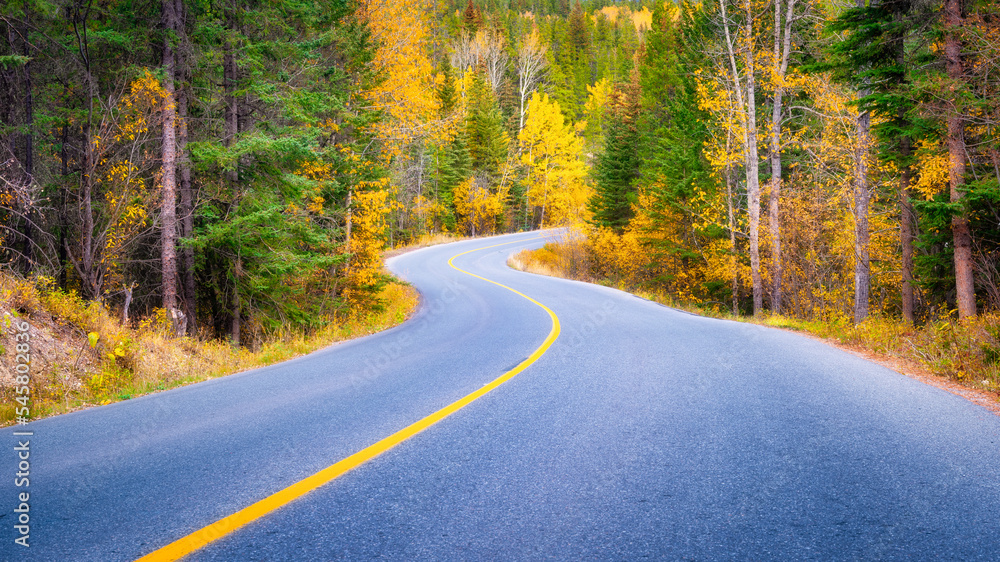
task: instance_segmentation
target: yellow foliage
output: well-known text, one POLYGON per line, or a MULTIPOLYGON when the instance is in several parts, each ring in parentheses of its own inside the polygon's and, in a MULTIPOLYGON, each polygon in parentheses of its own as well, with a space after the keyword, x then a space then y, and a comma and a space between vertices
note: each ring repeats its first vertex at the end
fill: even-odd
POLYGON ((421 131, 422 124, 432 120, 437 110, 437 102, 434 94, 435 76, 431 63, 427 56, 432 38, 427 18, 434 12, 432 0, 364 0, 359 9, 359 15, 368 25, 377 48, 370 66, 385 79, 362 95, 365 101, 389 115, 376 126, 377 135, 386 145, 386 157, 391 158, 402 154, 404 146, 421 131))
POLYGON ((707 300, 704 289, 705 283, 721 283, 727 286, 735 274, 744 279, 749 277, 738 270, 734 274, 734 267, 740 267, 740 263, 732 258, 728 240, 718 239, 705 240, 699 246, 697 255, 685 249, 693 228, 698 228, 698 221, 714 224, 711 213, 725 208, 725 200, 709 198, 700 185, 696 187, 691 202, 692 207, 704 210, 709 214, 690 217, 674 206, 663 207, 655 196, 656 184, 640 189, 636 209, 636 215, 625 234, 642 243, 644 262, 630 281, 633 286, 641 286, 648 280, 655 280, 657 288, 686 303, 698 304, 707 300), (693 217, 695 224, 690 223, 693 217))
POLYGON ((386 216, 391 209, 389 192, 385 188, 384 181, 364 186, 368 190, 356 192, 353 196, 352 209, 352 228, 349 242, 350 259, 348 264, 346 277, 347 287, 344 291, 344 298, 352 304, 355 312, 361 312, 376 304, 377 290, 381 282, 382 254, 385 244, 386 216))
POLYGON ((586 206, 592 191, 585 181, 587 170, 582 158, 583 143, 565 119, 557 102, 549 98, 547 94, 535 92, 529 101, 527 119, 519 137, 521 148, 521 163, 528 167, 528 198, 531 205, 541 207, 542 221, 545 225, 575 224, 585 220, 588 212, 586 206))
POLYGON ((607 78, 603 78, 591 86, 587 85, 588 97, 584 106, 583 120, 576 124, 576 130, 586 136, 592 145, 595 139, 603 134, 604 121, 607 113, 609 99, 614 89, 613 85, 607 78))
POLYGON ((95 135, 95 160, 98 164, 95 174, 98 183, 104 190, 104 214, 108 221, 103 234, 103 249, 99 262, 104 269, 104 292, 119 290, 125 283, 123 269, 130 243, 146 226, 149 208, 155 204, 155 194, 149 190, 143 177, 144 169, 153 159, 146 151, 137 150, 137 145, 149 132, 150 124, 166 99, 166 93, 155 76, 147 70, 130 84, 129 93, 120 99, 110 114, 113 118, 102 123, 103 138, 113 138, 115 142, 102 142, 102 135, 95 135))
POLYGON ((652 26, 652 12, 646 7, 644 7, 640 10, 632 13, 633 24, 637 31, 650 30, 652 26))
POLYGON ((324 214, 326 199, 320 194, 325 184, 334 180, 335 173, 332 164, 316 160, 308 160, 301 164, 296 174, 315 182, 314 187, 304 193, 301 202, 290 201, 286 207, 285 212, 292 215, 298 214, 302 208, 312 216, 320 216, 324 214))
MULTIPOLYGON (((633 11, 626 7, 614 5, 615 6, 607 6, 597 11, 602 14, 611 22, 616 22, 619 16, 623 15, 630 19, 637 32, 651 29, 652 19, 652 13, 648 8, 644 7, 639 11, 633 11)), ((596 12, 594 17, 596 20, 596 12)))
POLYGON ((591 231, 588 236, 588 245, 593 258, 594 273, 600 278, 612 279, 625 286, 634 286, 642 283, 639 275, 646 262, 646 252, 642 247, 634 230, 629 229, 622 234, 618 234, 611 229, 598 228, 591 231))
POLYGON ((309 160, 301 164, 297 174, 317 182, 322 182, 331 181, 335 173, 330 163, 317 160, 309 160))
MULTIPOLYGON (((822 121, 822 128, 805 137, 806 129, 782 139, 786 146, 800 145, 815 160, 806 173, 790 164, 788 178, 783 182, 780 223, 782 240, 783 310, 802 318, 843 319, 852 312, 855 244, 854 199, 857 148, 856 109, 851 103, 854 94, 823 76, 802 76, 791 73, 784 78, 783 87, 803 89, 814 102, 816 111, 826 116, 822 121)), ((895 187, 886 184, 882 189, 874 188, 868 216, 870 240, 872 311, 878 314, 898 305, 898 216, 892 196, 895 187)), ((697 75, 699 107, 711 113, 717 126, 704 151, 717 182, 724 187, 726 176, 736 179, 742 176, 743 159, 742 146, 743 126, 732 94, 716 76, 697 75)), ((697 247, 705 268, 686 285, 685 274, 667 269, 658 273, 667 280, 671 293, 696 303, 702 286, 731 287, 735 277, 741 296, 750 292, 750 273, 744 246, 735 255, 729 239, 713 239, 697 247)), ((688 201, 690 207, 699 210, 692 223, 693 228, 728 224, 726 191, 705 192, 695 185, 695 193, 688 201)), ((766 295, 773 289, 773 256, 768 214, 762 213, 760 228, 761 273, 766 295)), ((890 166, 868 158, 869 184, 894 181, 899 174, 890 166)), ((682 245, 686 231, 671 232, 650 234, 663 246, 682 245)), ((745 241, 747 223, 746 210, 736 207, 736 227, 745 241)), ((768 55, 762 58, 764 88, 774 87, 768 55)), ((688 271, 702 267, 689 261, 683 268, 688 271)), ((764 181, 763 201, 769 199, 769 185, 764 181)), ((740 190, 738 180, 732 186, 740 190)))
POLYGON ((410 223, 418 225, 419 230, 425 233, 445 230, 445 218, 448 212, 446 206, 436 199, 426 197, 422 195, 418 195, 413 200, 409 208, 410 223))
POLYGON ((917 180, 911 187, 927 200, 931 199, 936 195, 949 187, 949 164, 947 151, 942 147, 940 142, 932 142, 923 140, 918 143, 916 154, 919 162, 913 167, 918 172, 917 180))
MULTIPOLYGON (((35 285, 0 271, 0 327, 15 308, 27 312, 33 329, 50 335, 39 340, 43 349, 32 353, 33 416, 42 417, 90 405, 103 404, 281 361, 327 346, 335 342, 376 332, 401 323, 416 307, 419 301, 413 288, 391 282, 379 293, 384 305, 378 310, 351 318, 337 319, 315 333, 285 332, 262 344, 258 353, 232 346, 224 341, 176 337, 164 309, 156 309, 135 328, 121 324, 117 315, 99 302, 88 302, 75 293, 52 289, 53 279, 40 277, 35 285), (32 293, 34 302, 30 311, 20 309, 19 295, 32 293)), ((0 384, 0 403, 13 403, 13 387, 0 384)), ((0 426, 14 423, 14 410, 0 408, 0 426)), ((0 333, 0 348, 9 343, 0 333)))
POLYGON ((474 178, 469 178, 456 186, 453 192, 455 208, 458 216, 459 228, 473 236, 492 234, 496 233, 497 226, 503 216, 504 202, 508 194, 508 188, 503 187, 493 190, 474 178))

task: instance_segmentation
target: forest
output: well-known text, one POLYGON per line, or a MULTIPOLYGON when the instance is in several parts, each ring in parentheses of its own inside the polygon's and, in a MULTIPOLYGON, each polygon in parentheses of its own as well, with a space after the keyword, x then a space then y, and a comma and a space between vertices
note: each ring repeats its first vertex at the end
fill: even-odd
POLYGON ((865 321, 870 315, 913 323, 974 316, 1000 308, 1000 6, 985 0, 739 0, 615 2, 604 0, 4 0, 0 21, 0 265, 40 286, 99 302, 124 318, 164 317, 177 333, 247 345, 283 330, 315 330, 335 318, 381 307, 382 252, 436 235, 474 236, 558 226, 573 228, 576 266, 623 286, 648 288, 699 307, 744 315, 780 314, 805 319, 865 321))

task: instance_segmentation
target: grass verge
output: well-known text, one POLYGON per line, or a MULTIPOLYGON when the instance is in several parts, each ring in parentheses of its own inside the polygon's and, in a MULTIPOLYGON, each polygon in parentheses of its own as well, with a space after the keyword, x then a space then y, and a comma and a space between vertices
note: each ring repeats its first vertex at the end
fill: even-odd
POLYGON ((423 235, 416 240, 408 244, 396 247, 386 251, 384 254, 385 259, 393 257, 415 250, 427 247, 459 241, 467 239, 467 237, 448 233, 434 233, 423 235))
POLYGON ((360 317, 336 318, 326 327, 311 334, 297 333, 277 334, 253 351, 234 347, 224 341, 171 337, 169 323, 162 311, 133 325, 125 325, 99 302, 88 302, 72 292, 68 293, 0 272, 0 427, 12 424, 16 417, 17 397, 15 324, 26 319, 30 325, 30 394, 31 418, 35 419, 117 401, 272 364, 299 356, 341 341, 370 334, 400 324, 417 308, 418 296, 414 289, 400 282, 389 283, 383 291, 384 308, 360 317))
POLYGON ((615 280, 593 278, 587 266, 587 259, 581 256, 581 244, 550 243, 539 249, 522 251, 510 257, 508 264, 518 270, 612 286, 665 305, 697 314, 760 324, 804 333, 925 382, 963 396, 1000 414, 1000 315, 991 313, 963 321, 945 320, 914 326, 893 319, 872 317, 857 325, 848 319, 830 320, 808 320, 772 315, 761 318, 737 317, 675 300, 670 295, 627 286, 615 280))

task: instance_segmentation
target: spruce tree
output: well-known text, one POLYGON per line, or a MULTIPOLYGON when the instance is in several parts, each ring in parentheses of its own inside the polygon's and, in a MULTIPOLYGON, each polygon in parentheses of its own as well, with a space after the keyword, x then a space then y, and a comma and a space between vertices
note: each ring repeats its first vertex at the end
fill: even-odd
POLYGON ((504 120, 496 98, 482 72, 476 71, 468 93, 468 113, 466 123, 466 131, 469 155, 474 169, 492 176, 498 175, 507 156, 509 138, 504 126, 504 120))
POLYGON ((460 132, 457 136, 439 150, 438 179, 438 199, 447 211, 444 218, 444 225, 446 229, 453 230, 455 226, 455 209, 453 193, 455 188, 469 177, 472 172, 468 149, 464 137, 464 133, 460 132))
POLYGON ((639 98, 640 90, 637 73, 633 73, 630 83, 616 85, 610 100, 610 114, 606 131, 604 151, 598 155, 594 168, 595 192, 588 205, 593 215, 592 222, 601 227, 610 228, 621 234, 633 216, 632 207, 636 200, 635 182, 638 178, 641 163, 639 150, 640 136, 637 123, 640 112, 639 98))
POLYGON ((709 168, 702 154, 702 148, 709 135, 706 125, 709 121, 708 115, 698 107, 698 96, 694 77, 701 56, 695 45, 699 45, 705 17, 701 11, 685 11, 680 21, 675 22, 663 4, 657 6, 653 13, 652 29, 647 34, 645 52, 640 64, 643 114, 640 123, 642 139, 643 171, 642 184, 654 193, 658 208, 649 209, 654 218, 663 218, 661 211, 668 207, 678 211, 684 209, 695 185, 708 183, 709 168))
MULTIPOLYGON (((470 176, 471 164, 465 136, 466 132, 463 128, 451 139, 438 148, 437 167, 437 200, 446 210, 443 226, 448 230, 453 230, 455 226, 455 211, 453 195, 454 188, 470 176)), ((446 57, 442 64, 441 71, 444 78, 436 93, 439 102, 441 119, 448 119, 452 118, 458 103, 458 94, 450 62, 446 57)))
MULTIPOLYGON (((675 18, 677 9, 659 3, 653 13, 652 27, 646 36, 646 47, 639 65, 643 112, 639 122, 641 141, 642 174, 638 182, 639 189, 645 195, 643 213, 647 220, 646 241, 654 263, 672 257, 695 259, 699 257, 698 245, 708 237, 723 236, 727 230, 732 233, 733 225, 712 225, 700 229, 695 227, 693 199, 696 190, 711 194, 718 184, 711 176, 710 168, 702 149, 711 136, 707 124, 711 122, 709 115, 699 107, 695 73, 705 62, 698 46, 706 43, 707 17, 703 10, 681 8, 679 17, 675 18), (665 230, 685 231, 694 235, 682 240, 658 234, 665 230)), ((721 300, 725 298, 721 293, 712 297, 721 300)))

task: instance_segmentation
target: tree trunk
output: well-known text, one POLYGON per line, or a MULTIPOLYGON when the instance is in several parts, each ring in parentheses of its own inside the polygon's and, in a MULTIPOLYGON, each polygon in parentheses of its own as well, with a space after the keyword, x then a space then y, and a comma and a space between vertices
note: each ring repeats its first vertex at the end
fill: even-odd
MULTIPOLYGON (((915 298, 913 268, 914 243, 917 229, 917 217, 910 202, 911 196, 910 190, 912 181, 912 138, 905 132, 899 139, 901 168, 900 173, 898 192, 900 211, 901 277, 901 314, 904 322, 912 325, 915 321, 915 298)), ((900 68, 907 68, 905 41, 900 37, 896 42, 896 61, 900 68)), ((897 116, 898 121, 909 126, 905 108, 899 108, 897 116)), ((908 77, 908 72, 898 76, 897 87, 905 88, 908 77)), ((904 11, 896 11, 895 22, 902 27, 904 11)))
MULTIPOLYGON (((738 299, 739 285, 739 273, 737 265, 737 245, 733 188, 732 173, 730 166, 727 163, 724 174, 727 192, 727 206, 730 242, 731 253, 730 264, 732 272, 731 294, 732 306, 732 310, 734 317, 739 315, 738 299)), ((729 141, 727 138, 727 154, 730 152, 729 141)))
POLYGON ((746 176, 748 195, 751 274, 752 276, 754 317, 763 313, 763 292, 760 268, 759 243, 760 201, 759 162, 756 116, 756 85, 754 68, 755 60, 752 44, 753 29, 752 5, 750 0, 746 0, 745 7, 747 12, 746 17, 745 28, 748 44, 745 54, 746 58, 746 101, 745 110, 746 114, 745 145, 746 176))
MULTIPOLYGON (((912 206, 909 201, 910 197, 911 170, 908 164, 902 167, 899 182, 899 201, 901 214, 900 233, 902 260, 901 266, 902 272, 901 303, 903 321, 913 325, 915 319, 914 309, 915 305, 913 269, 913 245, 915 237, 916 217, 912 206)), ((908 158, 911 152, 909 138, 903 138, 902 155, 904 160, 908 158)))
POLYGON ((87 23, 91 6, 89 2, 86 6, 76 4, 72 12, 72 24, 76 37, 86 84, 86 119, 82 125, 83 141, 83 159, 80 180, 80 202, 83 231, 83 238, 79 256, 74 256, 69 247, 70 241, 66 240, 67 252, 82 282, 83 287, 88 297, 97 299, 101 292, 101 280, 95 264, 94 245, 93 237, 94 233, 93 194, 95 165, 93 128, 95 87, 89 54, 87 23))
POLYGON ((129 311, 133 295, 134 283, 128 285, 124 288, 125 296, 122 313, 122 324, 128 327, 129 323, 129 311))
POLYGON ((796 0, 787 0, 787 10, 782 30, 781 1, 775 0, 773 71, 775 83, 771 120, 770 158, 771 170, 771 181, 769 201, 769 222, 772 245, 772 275, 773 281, 771 305, 772 311, 777 314, 782 310, 783 269, 780 227, 780 196, 782 184, 782 160, 781 125, 783 114, 784 79, 786 75, 791 49, 791 37, 794 8, 796 0))
POLYGON ((748 200, 749 229, 751 272, 753 288, 753 312, 755 316, 761 315, 763 306, 763 294, 760 273, 759 246, 760 195, 759 176, 759 159, 757 142, 755 97, 756 91, 753 66, 754 56, 752 48, 752 8, 750 0, 746 0, 746 19, 745 28, 748 44, 746 51, 746 92, 742 87, 739 71, 736 63, 735 50, 730 32, 727 11, 728 0, 722 0, 720 4, 728 53, 733 77, 735 91, 743 125, 743 142, 748 200))
MULTIPOLYGON (((854 322, 859 323, 869 316, 870 286, 870 259, 869 254, 870 238, 868 218, 868 212, 871 194, 868 179, 868 152, 871 144, 870 135, 871 114, 867 110, 857 115, 856 126, 857 143, 855 149, 854 207, 853 212, 855 220, 855 283, 854 322)), ((866 86, 859 91, 858 96, 863 98, 871 94, 870 88, 866 86)), ((857 0, 857 6, 862 9, 865 5, 865 0, 857 0)), ((873 0, 872 5, 876 5, 877 1, 873 0)))
POLYGON ((352 221, 353 223, 353 188, 348 187, 348 191, 346 204, 345 245, 345 253, 350 253, 351 249, 352 221))
MULTIPOLYGON (((241 316, 242 310, 241 305, 238 278, 234 285, 231 335, 232 345, 238 348, 241 344, 241 316)), ((238 273, 242 267, 241 260, 237 260, 236 268, 238 273)))
MULTIPOLYGON (((188 58, 188 45, 186 33, 186 12, 183 0, 176 0, 177 30, 181 48, 178 52, 175 77, 175 87, 177 91, 178 149, 180 176, 180 237, 189 238, 193 235, 193 196, 191 178, 191 161, 187 150, 188 134, 188 107, 190 95, 190 70, 188 58)), ((197 335, 196 296, 196 286, 194 274, 194 251, 190 246, 181 249, 183 301, 187 318, 187 333, 191 336, 197 335)))
POLYGON ((771 180, 769 199, 769 223, 772 247, 772 283, 771 308, 773 313, 777 314, 781 313, 782 299, 782 264, 780 222, 780 198, 782 178, 781 143, 780 137, 781 121, 781 102, 782 94, 780 86, 775 93, 772 115, 770 148, 771 180))
MULTIPOLYGON (((944 6, 945 20, 945 47, 946 69, 951 82, 952 105, 947 118, 947 144, 949 155, 949 181, 951 202, 960 204, 964 198, 963 187, 965 172, 966 149, 964 138, 964 125, 961 113, 963 109, 959 100, 958 86, 963 80, 963 65, 961 57, 961 43, 960 34, 963 23, 963 0, 945 0, 944 6)), ((960 318, 973 317, 977 315, 971 249, 972 244, 970 225, 966 211, 962 209, 952 217, 952 226, 954 241, 954 257, 956 284, 956 300, 960 318)))
MULTIPOLYGON (((60 195, 59 218, 60 222, 59 229, 59 246, 58 250, 59 262, 59 288, 67 289, 68 275, 68 264, 69 258, 67 248, 68 242, 66 234, 70 224, 67 211, 67 203, 66 198, 68 189, 65 187, 59 190, 60 195)), ((61 174, 64 178, 69 175, 68 162, 68 153, 67 149, 68 141, 68 124, 64 123, 61 128, 61 141, 60 150, 61 174)))
MULTIPOLYGON (((32 66, 30 60, 23 66, 24 82, 24 96, 25 132, 23 140, 24 146, 24 170, 26 177, 26 183, 29 193, 34 192, 34 155, 33 134, 34 130, 33 109, 33 90, 31 70, 32 66)), ((26 210, 23 253, 26 264, 25 273, 28 274, 32 271, 34 263, 34 241, 33 230, 37 217, 33 198, 29 198, 29 206, 26 210)), ((25 57, 30 57, 30 51, 27 36, 28 28, 23 24, 20 31, 22 39, 22 52, 25 57)), ((24 10, 25 22, 31 21, 31 15, 29 9, 29 4, 25 1, 24 10)))
POLYGON ((539 223, 539 228, 544 228, 545 224, 544 222, 547 204, 548 178, 549 180, 549 170, 546 170, 545 181, 543 189, 543 200, 541 208, 540 218, 539 223))
MULTIPOLYGON (((223 44, 223 93, 225 106, 224 117, 224 146, 231 147, 234 143, 239 130, 238 102, 235 93, 237 77, 237 70, 234 53, 234 47, 228 38, 223 44)), ((238 179, 238 163, 237 168, 227 173, 231 188, 236 192, 238 179)), ((232 14, 227 9, 227 26, 232 31, 235 24, 232 20, 232 14)))
POLYGON ((176 13, 174 0, 163 0, 162 6, 165 31, 163 45, 163 66, 165 70, 164 86, 165 96, 163 108, 162 147, 162 177, 161 228, 162 299, 163 307, 171 319, 176 318, 177 300, 177 272, 176 249, 177 232, 176 215, 177 200, 176 187, 176 135, 174 83, 175 63, 173 42, 176 25, 176 13))
MULTIPOLYGON (((223 96, 225 105, 224 118, 224 145, 231 148, 235 142, 239 129, 238 101, 235 94, 237 78, 237 67, 235 59, 235 49, 230 38, 226 38, 223 45, 223 96)), ((239 280, 242 274, 242 260, 238 256, 234 264, 232 310, 232 318, 230 330, 232 344, 236 347, 240 346, 242 306, 240 297, 239 280)), ((235 169, 228 172, 227 177, 234 206, 238 204, 239 196, 239 164, 237 163, 235 169)), ((234 8, 227 6, 225 10, 227 29, 231 32, 235 32, 234 8)), ((240 248, 236 249, 238 255, 240 248)))
MULTIPOLYGON (((869 245, 870 239, 868 216, 868 211, 870 200, 870 191, 868 181, 868 153, 870 142, 870 113, 866 111, 858 115, 856 124, 857 132, 857 145, 855 149, 855 182, 854 205, 855 231, 855 288, 854 321, 859 323, 869 316, 870 272, 869 245)), ((864 91, 860 95, 868 95, 864 91)))

